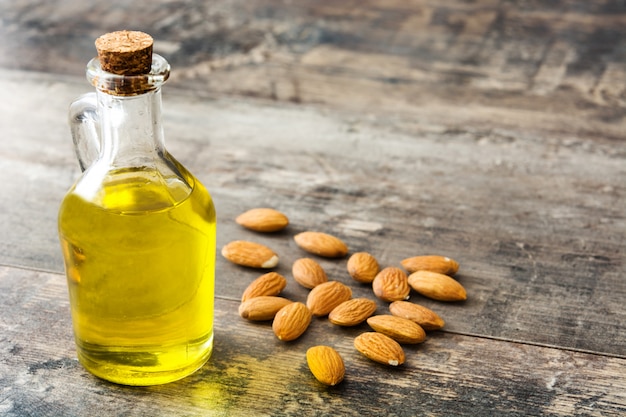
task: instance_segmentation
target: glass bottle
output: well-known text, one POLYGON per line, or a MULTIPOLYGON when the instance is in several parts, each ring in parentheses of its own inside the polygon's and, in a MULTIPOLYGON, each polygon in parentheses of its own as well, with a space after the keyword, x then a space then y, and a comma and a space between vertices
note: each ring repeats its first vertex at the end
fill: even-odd
POLYGON ((115 74, 104 70, 97 57, 87 65, 87 78, 97 91, 78 98, 70 108, 70 123, 76 151, 83 173, 62 201, 59 213, 59 232, 68 284, 73 325, 78 357, 83 366, 98 377, 117 383, 131 385, 153 385, 177 380, 199 369, 210 358, 213 342, 213 314, 216 218, 213 202, 205 187, 165 149, 161 120, 161 87, 169 76, 169 65, 165 59, 150 52, 149 73, 133 75, 115 74))

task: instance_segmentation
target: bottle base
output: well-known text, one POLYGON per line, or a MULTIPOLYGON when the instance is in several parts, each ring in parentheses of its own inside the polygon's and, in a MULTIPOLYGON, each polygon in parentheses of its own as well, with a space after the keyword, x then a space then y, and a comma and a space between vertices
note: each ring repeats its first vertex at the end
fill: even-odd
POLYGON ((77 352, 78 360, 84 368, 97 377, 120 385, 143 386, 161 385, 179 380, 192 374, 203 366, 209 359, 212 353, 213 343, 213 335, 201 343, 190 343, 183 346, 174 348, 170 347, 136 348, 132 350, 107 346, 99 346, 77 342, 77 352))

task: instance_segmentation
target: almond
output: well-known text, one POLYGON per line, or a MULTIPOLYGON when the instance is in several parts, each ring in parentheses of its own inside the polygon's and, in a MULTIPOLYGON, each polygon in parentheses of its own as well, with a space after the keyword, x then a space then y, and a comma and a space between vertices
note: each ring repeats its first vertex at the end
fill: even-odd
POLYGON ((425 256, 418 256, 405 259, 401 261, 402 266, 410 273, 412 273, 420 270, 424 270, 448 275, 452 275, 456 274, 459 268, 459 264, 454 260, 447 257, 435 255, 427 255, 425 256))
POLYGON ((376 259, 370 254, 366 252, 357 252, 350 257, 347 264, 347 269, 349 274, 355 281, 363 283, 371 283, 379 271, 379 265, 376 259))
POLYGON ((269 273, 262 275, 250 283, 243 293, 241 301, 244 302, 252 298, 260 296, 276 296, 286 287, 287 281, 283 276, 275 272, 269 272, 269 273))
POLYGON ((320 284, 328 281, 327 275, 321 265, 314 260, 309 258, 302 258, 295 261, 292 267, 292 273, 295 280, 297 282, 305 288, 311 289, 320 284))
POLYGON ((387 365, 396 366, 403 364, 405 360, 405 355, 401 346, 393 339, 381 333, 375 332, 367 332, 361 334, 355 338, 354 343, 355 348, 365 356, 370 359, 376 362, 387 365))
POLYGON ((276 253, 268 247, 258 243, 240 240, 236 241, 232 241, 223 247, 221 253, 228 260, 239 265, 255 268, 274 268, 278 263, 278 257, 276 253))
POLYGON ((309 292, 306 303, 307 306, 314 316, 323 316, 327 315, 336 307, 343 302, 348 300, 352 297, 352 292, 350 288, 342 283, 337 281, 330 281, 318 285, 309 292))
POLYGON ((284 229, 289 223, 287 216, 277 210, 269 208, 254 208, 239 215, 235 220, 239 225, 252 230, 260 232, 272 232, 284 229))
POLYGON ((426 338, 426 333, 418 324, 408 319, 391 315, 378 315, 367 318, 368 325, 378 332, 386 335, 397 341, 398 343, 411 344, 415 344, 423 342, 426 338))
POLYGON ((341 326, 354 326, 363 322, 375 312, 377 307, 376 302, 372 300, 364 298, 355 298, 343 302, 333 309, 329 314, 328 318, 331 323, 341 326))
POLYGON ((338 352, 334 349, 332 347, 320 345, 309 348, 306 353, 307 364, 312 373, 317 380, 323 384, 331 386, 335 386, 343 380, 345 373, 345 366, 342 358, 338 352))
POLYGON ((443 328, 445 324, 443 319, 433 311, 428 308, 421 305, 405 301, 396 301, 390 304, 389 309, 392 315, 408 319, 418 324, 426 331, 437 330, 443 328))
POLYGON ((272 329, 279 340, 286 341, 291 341, 296 339, 304 333, 310 324, 312 317, 310 310, 302 302, 295 302, 285 306, 278 311, 274 318, 272 325, 272 329))
POLYGON ((373 290, 376 296, 384 301, 390 302, 400 300, 405 300, 409 298, 410 289, 407 280, 407 275, 401 269, 394 267, 387 267, 377 274, 372 283, 373 290))
POLYGON ((287 305, 292 303, 292 301, 282 297, 270 296, 259 296, 250 299, 240 304, 239 309, 239 313, 241 317, 252 321, 261 321, 273 319, 278 311, 287 305))
POLYGON ((323 257, 336 258, 345 256, 348 252, 348 247, 343 241, 336 237, 326 233, 307 231, 298 234, 294 236, 294 240, 299 247, 306 251, 323 257))
POLYGON ((466 291, 460 283, 454 279, 446 275, 434 272, 424 270, 420 270, 411 274, 408 279, 409 285, 416 291, 426 297, 440 301, 461 301, 467 299, 466 291))

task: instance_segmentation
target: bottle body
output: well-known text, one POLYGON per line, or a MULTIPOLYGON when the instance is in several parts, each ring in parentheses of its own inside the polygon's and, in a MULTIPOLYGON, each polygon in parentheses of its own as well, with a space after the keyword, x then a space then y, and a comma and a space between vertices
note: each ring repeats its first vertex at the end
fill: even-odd
POLYGON ((133 169, 107 173, 99 191, 90 200, 80 193, 80 181, 65 197, 59 213, 59 234, 64 255, 78 358, 85 368, 101 378, 126 385, 154 385, 179 379, 193 372, 207 361, 212 350, 215 247, 215 213, 210 195, 198 180, 179 166, 186 181, 177 187, 162 182, 157 172, 143 169, 133 169))
POLYGON ((203 185, 165 150, 161 117, 161 86, 169 76, 169 63, 155 53, 150 73, 135 75, 112 74, 103 70, 98 59, 91 60, 87 67, 87 78, 96 88, 97 92, 82 96, 70 106, 70 124, 76 151, 83 174, 65 196, 59 210, 59 235, 65 264, 74 332, 79 361, 87 370, 104 379, 125 385, 154 385, 174 381, 194 372, 208 360, 213 347, 213 318, 216 223, 214 206, 210 195, 203 185))

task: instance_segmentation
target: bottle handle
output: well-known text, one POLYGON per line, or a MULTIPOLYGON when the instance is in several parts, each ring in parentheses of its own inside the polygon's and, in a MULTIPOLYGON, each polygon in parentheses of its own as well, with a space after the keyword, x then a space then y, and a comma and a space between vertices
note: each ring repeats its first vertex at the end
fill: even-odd
POLYGON ((98 156, 101 147, 99 123, 99 118, 97 110, 97 100, 96 93, 92 92, 79 97, 70 105, 69 114, 69 122, 75 150, 80 166, 81 170, 85 171, 98 156))

